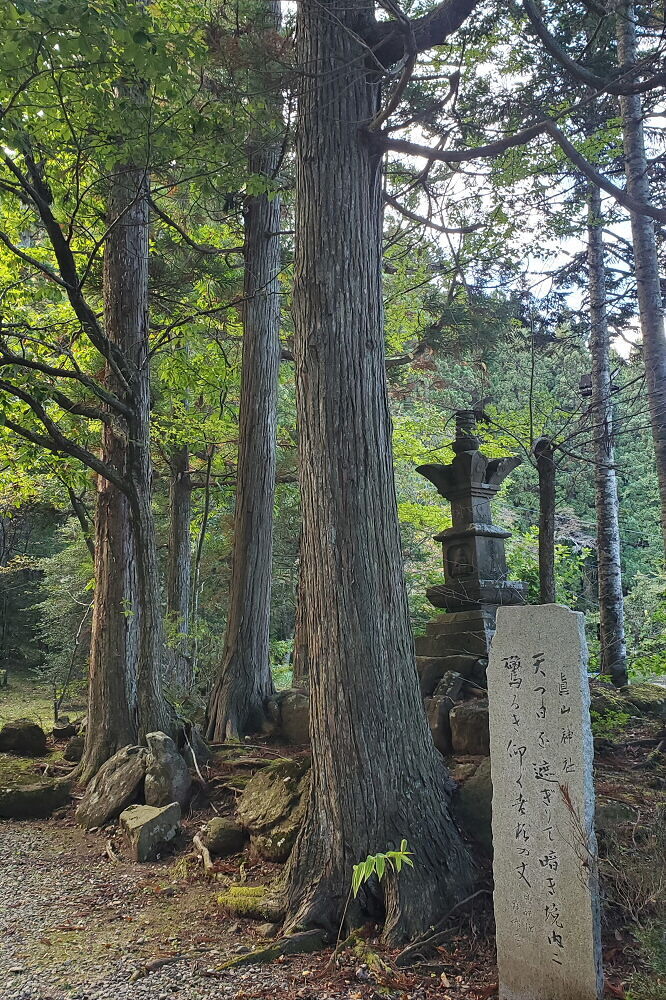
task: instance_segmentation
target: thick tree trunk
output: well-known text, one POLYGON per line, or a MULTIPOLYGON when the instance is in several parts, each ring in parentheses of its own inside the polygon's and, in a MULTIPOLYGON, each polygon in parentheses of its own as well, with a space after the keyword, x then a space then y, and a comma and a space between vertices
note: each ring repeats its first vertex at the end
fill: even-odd
POLYGON ((588 190, 588 274, 589 284, 592 373, 592 389, 591 406, 594 430, 595 498, 597 522, 598 587, 600 616, 601 660, 602 673, 610 675, 613 684, 622 687, 628 683, 626 660, 617 488, 614 461, 612 429, 613 422, 609 332, 607 323, 605 270, 600 190, 591 184, 588 190))
POLYGON ((192 491, 189 462, 189 450, 186 444, 175 450, 170 457, 169 508, 169 530, 166 587, 167 615, 172 629, 177 632, 178 637, 173 643, 167 657, 167 677, 169 685, 179 691, 189 691, 193 683, 192 660, 189 639, 189 628, 191 593, 191 513, 192 491))
POLYGON ((100 481, 96 533, 96 587, 92 642, 88 725, 82 771, 89 778, 115 750, 169 724, 161 691, 161 665, 164 641, 154 526, 151 505, 150 402, 148 344, 148 275, 149 221, 145 170, 131 166, 118 168, 111 179, 107 209, 110 225, 104 253, 104 299, 106 336, 123 352, 123 371, 106 373, 110 385, 131 409, 126 426, 103 427, 103 457, 121 471, 127 483, 126 496, 106 481, 100 481))
MULTIPOLYGON (((138 653, 138 621, 136 617, 136 582, 133 540, 128 499, 115 485, 99 477, 95 521, 95 588, 91 635, 87 725, 85 747, 81 765, 81 780, 86 783, 105 761, 125 745, 135 742, 137 733, 136 698, 136 676, 138 653)), ((124 474, 126 467, 126 444, 113 429, 103 425, 102 459, 124 474)))
MULTIPOLYGON (((265 702, 273 691, 269 654, 269 639, 276 454, 278 372, 280 361, 279 327, 280 319, 279 277, 280 265, 280 199, 264 195, 247 200, 245 219, 245 269, 243 319, 244 330, 239 425, 239 448, 229 613, 222 667, 209 701, 208 738, 215 741, 232 739, 260 729, 265 717, 265 702)), ((258 137, 249 157, 249 172, 273 177, 278 168, 281 144, 274 140, 258 137)), ((262 13, 266 29, 280 30, 280 4, 275 0, 268 0, 262 13)))
POLYGON ((555 490, 556 468, 554 460, 554 444, 548 437, 542 437, 535 442, 533 449, 537 466, 539 489, 539 520, 538 555, 540 590, 540 604, 556 603, 555 554, 555 490))
POLYGON ((337 933, 349 890, 353 865, 371 853, 397 847, 406 837, 416 867, 366 885, 347 914, 354 924, 365 913, 385 913, 385 939, 394 943, 424 931, 469 889, 474 869, 449 811, 450 780, 432 741, 419 692, 403 576, 391 449, 391 427, 385 378, 381 270, 381 156, 360 131, 377 112, 379 89, 368 52, 358 36, 372 16, 372 6, 359 0, 341 7, 304 0, 298 11, 297 54, 301 83, 297 140, 297 246, 294 296, 295 350, 303 524, 302 601, 309 647, 313 770, 307 813, 287 869, 287 926, 316 925, 337 933))
MULTIPOLYGON (((666 552, 666 337, 654 221, 645 216, 630 213, 639 311, 650 418, 655 451, 661 506, 661 521, 664 546, 666 552)), ((633 198, 646 203, 652 202, 645 148, 641 99, 638 94, 619 97, 624 142, 626 189, 633 198)), ((625 69, 637 63, 637 49, 634 5, 620 0, 616 7, 617 25, 618 57, 621 66, 625 69)))

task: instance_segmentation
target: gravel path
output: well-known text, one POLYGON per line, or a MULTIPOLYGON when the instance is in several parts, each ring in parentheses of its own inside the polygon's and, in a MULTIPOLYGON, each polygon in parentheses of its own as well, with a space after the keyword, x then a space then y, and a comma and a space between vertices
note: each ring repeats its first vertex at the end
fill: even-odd
POLYGON ((0 1000, 128 1000, 181 998, 191 1000, 213 1000, 217 998, 348 997, 354 993, 303 990, 302 970, 278 965, 219 972, 220 964, 236 951, 248 950, 239 943, 239 927, 219 912, 213 890, 202 882, 191 886, 174 879, 173 861, 146 865, 114 864, 104 854, 104 837, 99 834, 87 834, 77 828, 53 821, 0 822, 0 1000), (176 956, 180 958, 145 975, 145 964, 176 956))

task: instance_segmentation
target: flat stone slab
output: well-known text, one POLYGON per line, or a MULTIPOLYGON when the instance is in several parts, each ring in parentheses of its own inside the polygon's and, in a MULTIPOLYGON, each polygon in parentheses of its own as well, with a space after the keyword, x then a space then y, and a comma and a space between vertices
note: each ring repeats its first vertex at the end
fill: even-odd
POLYGON ((128 807, 120 814, 120 825, 128 840, 133 861, 142 862, 154 859, 161 846, 174 838, 178 832, 181 816, 181 810, 178 801, 165 806, 159 807, 137 804, 128 807))
POLYGON ((593 747, 589 713, 589 686, 583 616, 557 605, 500 608, 487 673, 488 682, 492 787, 492 825, 494 856, 494 901, 501 1000, 600 1000, 603 993, 599 923, 596 840, 594 834, 593 747))

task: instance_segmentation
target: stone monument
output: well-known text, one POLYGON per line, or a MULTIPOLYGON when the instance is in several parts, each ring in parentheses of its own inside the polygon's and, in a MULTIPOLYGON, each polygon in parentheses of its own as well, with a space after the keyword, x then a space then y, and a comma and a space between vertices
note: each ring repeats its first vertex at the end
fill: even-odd
POLYGON ((490 503, 506 477, 522 461, 517 457, 489 459, 479 449, 474 410, 461 410, 456 412, 456 438, 451 446, 456 456, 449 465, 430 464, 419 466, 416 470, 435 485, 440 495, 451 502, 452 526, 434 537, 442 543, 445 583, 428 588, 427 597, 434 606, 449 611, 428 624, 425 635, 415 639, 417 657, 437 658, 455 656, 487 657, 490 641, 494 632, 496 611, 499 606, 525 603, 525 584, 508 580, 504 542, 511 533, 493 524, 490 503))
POLYGON ((583 615, 557 605, 500 608, 487 673, 490 713, 490 742, 493 795, 494 897, 500 989, 499 1000, 600 1000, 603 993, 599 920, 596 841, 594 833, 593 746, 589 712, 589 687, 583 615))

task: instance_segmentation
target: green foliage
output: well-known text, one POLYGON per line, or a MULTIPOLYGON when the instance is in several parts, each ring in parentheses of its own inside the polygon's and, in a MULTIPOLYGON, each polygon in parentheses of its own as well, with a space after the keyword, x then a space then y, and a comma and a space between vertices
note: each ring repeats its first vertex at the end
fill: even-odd
POLYGON ((402 839, 399 850, 393 850, 372 855, 368 855, 366 859, 353 867, 352 882, 352 892, 355 899, 362 884, 367 881, 375 874, 380 882, 387 868, 399 874, 403 865, 413 867, 412 855, 407 848, 407 841, 402 839))
POLYGON ((610 710, 602 713, 592 710, 590 713, 593 736, 597 737, 611 739, 618 736, 626 727, 631 719, 631 714, 620 711, 614 711, 610 710))
POLYGON ((625 601, 625 622, 628 657, 631 674, 636 678, 647 679, 653 676, 666 674, 666 577, 662 572, 654 575, 638 574, 634 584, 625 601))
POLYGON ((635 931, 636 937, 641 948, 641 954, 644 964, 648 968, 642 968, 631 975, 627 985, 626 1000, 666 1000, 666 922, 662 919, 650 923, 646 926, 635 931))

